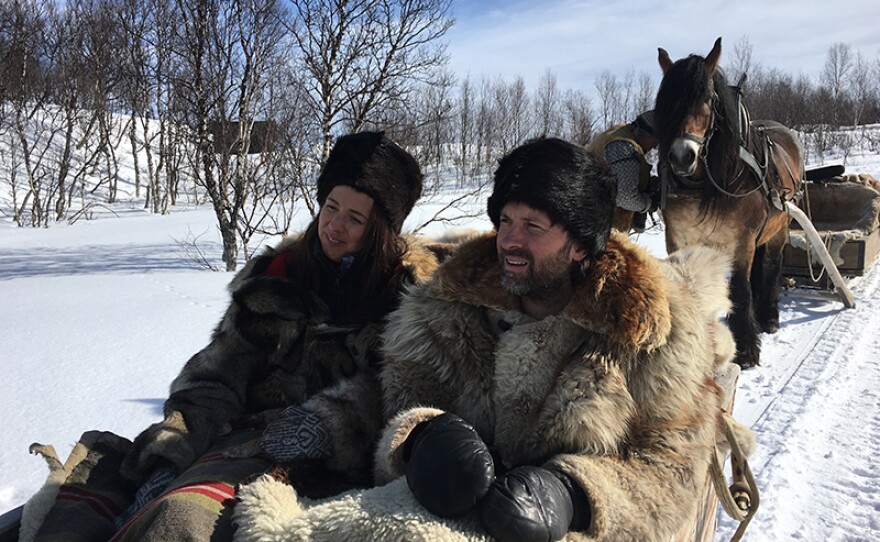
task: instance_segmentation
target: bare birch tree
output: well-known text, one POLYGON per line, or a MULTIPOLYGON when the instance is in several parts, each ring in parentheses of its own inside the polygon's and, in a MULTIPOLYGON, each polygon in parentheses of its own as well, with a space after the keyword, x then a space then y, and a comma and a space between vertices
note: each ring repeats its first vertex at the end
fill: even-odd
MULTIPOLYGON (((474 151, 476 140, 476 118, 474 89, 470 77, 466 77, 461 83, 459 87, 457 106, 458 119, 457 126, 458 131, 457 135, 459 151, 459 186, 463 185, 466 177, 473 172, 471 160, 474 156, 474 151)), ((477 150, 476 157, 480 156, 477 150)))
POLYGON ((560 134, 562 130, 562 118, 560 109, 561 103, 561 92, 558 86, 556 74, 551 70, 547 69, 542 75, 539 81, 537 90, 535 94, 534 102, 536 107, 537 129, 540 134, 551 135, 560 134))
POLYGON ((762 69, 760 63, 754 58, 753 47, 749 39, 748 35, 744 35, 735 43, 726 65, 726 70, 730 84, 737 84, 742 76, 746 74, 746 85, 748 83, 749 78, 755 78, 762 69))
POLYGON ((433 164, 438 169, 447 157, 444 145, 452 140, 452 124, 454 109, 452 92, 455 82, 455 77, 451 72, 444 70, 438 73, 436 78, 424 85, 420 101, 422 111, 417 120, 417 125, 422 129, 418 130, 422 135, 418 138, 423 150, 420 157, 425 164, 433 164))
POLYGON ((524 78, 518 75, 514 80, 507 88, 510 95, 510 113, 511 123, 509 128, 512 132, 514 146, 523 142, 532 135, 532 110, 530 106, 530 98, 526 87, 524 78))
POLYGON ((599 113, 601 124, 601 129, 605 130, 622 119, 621 109, 623 103, 621 83, 617 76, 609 70, 603 70, 595 81, 595 86, 599 102, 599 113))
POLYGON ((657 90, 651 75, 647 72, 642 71, 638 74, 637 87, 634 103, 634 114, 632 118, 645 111, 653 109, 657 90))
POLYGON ((826 60, 822 71, 821 82, 827 86, 831 93, 832 97, 837 98, 846 90, 846 85, 850 74, 853 68, 854 61, 851 48, 848 44, 838 42, 830 46, 826 54, 826 60))
POLYGON ((451 0, 292 0, 294 26, 290 30, 297 48, 297 69, 303 69, 309 76, 307 83, 313 114, 319 121, 323 141, 322 162, 329 153, 334 135, 341 126, 347 131, 359 131, 376 110, 390 109, 392 104, 407 100, 414 82, 427 78, 432 70, 446 64, 445 43, 441 41, 452 24, 450 13, 451 0))
POLYGON ((249 154, 255 120, 265 115, 265 97, 262 93, 268 75, 277 72, 269 69, 280 53, 282 11, 278 0, 257 0, 246 3, 231 3, 214 0, 182 0, 183 31, 180 38, 185 45, 187 78, 177 80, 178 92, 190 97, 188 110, 197 150, 198 180, 208 194, 217 218, 223 246, 222 258, 228 271, 236 268, 240 240, 247 256, 249 242, 253 234, 260 231, 266 213, 255 211, 254 199, 266 195, 262 185, 263 173, 274 174, 274 164, 268 164, 260 158, 252 159, 249 154))
POLYGON ((596 121, 590 98, 582 90, 568 90, 563 99, 563 109, 565 116, 565 138, 576 144, 585 145, 592 139, 596 125, 596 121))
POLYGON ((849 82, 850 93, 852 102, 852 120, 853 126, 857 126, 862 122, 865 112, 869 109, 871 102, 875 99, 877 91, 877 84, 871 73, 870 63, 857 50, 850 75, 849 82))
POLYGON ((50 218, 51 196, 54 184, 51 166, 47 162, 46 157, 57 129, 53 125, 52 120, 40 118, 51 102, 53 88, 44 75, 45 62, 55 57, 57 41, 53 39, 52 27, 55 11, 51 5, 41 5, 31 0, 15 0, 11 7, 7 45, 5 93, 8 101, 11 168, 9 182, 13 220, 17 225, 46 226, 50 218))

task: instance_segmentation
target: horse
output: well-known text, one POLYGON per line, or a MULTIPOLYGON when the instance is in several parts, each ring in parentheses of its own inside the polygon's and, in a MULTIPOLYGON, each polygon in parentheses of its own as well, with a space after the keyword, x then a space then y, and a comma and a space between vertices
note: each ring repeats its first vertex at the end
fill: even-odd
POLYGON ((718 66, 721 50, 720 36, 707 56, 691 55, 673 62, 664 48, 658 48, 663 75, 656 99, 654 116, 655 132, 658 138, 658 165, 663 193, 661 208, 667 251, 671 252, 693 244, 705 244, 718 247, 728 253, 732 260, 729 293, 732 306, 727 321, 736 342, 735 362, 746 369, 760 362, 760 332, 773 333, 779 329, 778 298, 783 249, 786 242, 791 218, 785 209, 785 202, 798 197, 804 175, 803 152, 800 141, 791 130, 774 121, 750 121, 737 87, 729 86, 718 66))

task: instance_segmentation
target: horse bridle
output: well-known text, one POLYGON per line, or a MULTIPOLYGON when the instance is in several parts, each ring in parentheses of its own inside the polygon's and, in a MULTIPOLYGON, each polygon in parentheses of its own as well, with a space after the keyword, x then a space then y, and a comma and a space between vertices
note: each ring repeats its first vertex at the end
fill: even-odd
POLYGON ((717 106, 718 94, 712 89, 709 102, 710 108, 710 119, 708 128, 705 136, 700 137, 690 133, 684 133, 681 138, 697 143, 700 147, 700 159, 705 163, 709 144, 716 131, 716 124, 717 106))
MULTIPOLYGON (((725 195, 730 197, 739 198, 747 197, 756 192, 764 187, 764 180, 763 175, 759 176, 758 182, 756 187, 744 193, 739 194, 731 192, 721 187, 714 178, 708 163, 708 149, 712 138, 717 130, 716 124, 718 93, 712 88, 710 96, 710 119, 708 128, 705 136, 701 137, 688 133, 684 133, 681 138, 694 142, 700 146, 700 151, 698 155, 698 159, 702 164, 706 177, 716 190, 725 195)), ((681 183, 692 188, 697 187, 702 183, 686 181, 680 176, 674 175, 681 183)), ((740 168, 734 178, 738 178, 743 173, 744 168, 740 168)))
MULTIPOLYGON (((709 144, 716 130, 715 119, 716 121, 716 104, 718 96, 713 87, 710 96, 710 117, 709 126, 704 136, 698 136, 685 131, 679 138, 696 143, 699 147, 698 161, 700 160, 713 185, 718 186, 712 177, 708 166, 707 157, 709 144)), ((665 168, 675 181, 684 187, 690 189, 699 189, 702 185, 702 181, 696 180, 691 180, 689 175, 685 176, 679 175, 671 171, 671 168, 665 168)))

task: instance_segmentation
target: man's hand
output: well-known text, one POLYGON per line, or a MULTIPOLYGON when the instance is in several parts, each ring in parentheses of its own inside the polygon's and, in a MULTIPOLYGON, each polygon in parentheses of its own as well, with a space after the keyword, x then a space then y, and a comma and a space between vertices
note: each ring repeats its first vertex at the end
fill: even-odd
POLYGON ((570 479, 563 473, 545 468, 532 466, 520 466, 508 472, 493 483, 480 506, 480 519, 488 534, 501 542, 542 542, 560 540, 573 526, 573 520, 578 512, 578 526, 585 528, 589 523, 589 507, 582 492, 574 487, 570 479), (583 522, 584 513, 588 519, 583 522))
POLYGON ((660 178, 656 176, 651 176, 651 178, 647 188, 647 193, 651 199, 651 203, 648 212, 653 213, 657 211, 660 208, 662 195, 662 190, 660 178))
POLYGON ((494 461, 488 448, 474 428, 464 420, 449 412, 417 425, 404 444, 403 454, 408 485, 416 498, 427 510, 439 516, 449 518, 459 517, 470 511, 485 494, 494 478, 494 461))

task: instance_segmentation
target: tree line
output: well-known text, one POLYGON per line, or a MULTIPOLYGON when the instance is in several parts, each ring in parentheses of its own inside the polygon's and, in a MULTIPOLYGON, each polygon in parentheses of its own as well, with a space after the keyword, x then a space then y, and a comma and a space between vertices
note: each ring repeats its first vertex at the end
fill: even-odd
MULTIPOLYGON (((457 77, 447 69, 446 34, 454 23, 451 0, 72 0, 59 4, 37 0, 8 0, 0 4, 0 140, 9 152, 0 158, 0 210, 20 226, 46 226, 57 221, 87 218, 95 205, 116 203, 121 188, 154 213, 167 213, 180 201, 210 204, 218 222, 226 269, 233 270, 240 256, 249 257, 256 239, 287 230, 296 210, 318 211, 312 198, 315 175, 338 134, 365 129, 382 129, 414 153, 429 174, 429 194, 453 170, 462 199, 481 191, 500 154, 533 136, 546 133, 586 145, 595 133, 652 107, 658 81, 646 73, 602 71, 591 88, 561 89, 552 70, 543 72, 535 89, 528 88, 523 77, 457 77)), ((746 99, 754 118, 773 118, 815 136, 816 151, 838 143, 830 140, 834 127, 878 122, 878 60, 868 61, 844 43, 831 46, 820 83, 759 66, 745 37, 736 46, 728 67, 731 81, 747 71, 746 99)))

